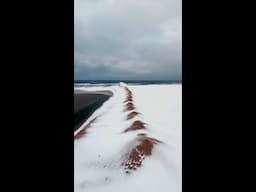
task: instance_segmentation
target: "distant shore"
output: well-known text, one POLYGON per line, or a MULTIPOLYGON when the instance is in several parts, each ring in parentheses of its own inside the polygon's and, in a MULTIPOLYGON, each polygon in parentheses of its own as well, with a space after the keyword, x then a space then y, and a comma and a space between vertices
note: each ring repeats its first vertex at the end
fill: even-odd
POLYGON ((77 86, 84 84, 86 84, 86 86, 93 85, 112 85, 116 84, 120 82, 123 82, 127 84, 134 85, 140 85, 157 84, 182 84, 182 80, 75 80, 74 83, 77 86))
POLYGON ((105 101, 109 99, 113 94, 111 91, 86 91, 74 89, 74 120, 75 124, 74 127, 74 131, 78 129, 90 116, 93 112, 101 106, 105 101))

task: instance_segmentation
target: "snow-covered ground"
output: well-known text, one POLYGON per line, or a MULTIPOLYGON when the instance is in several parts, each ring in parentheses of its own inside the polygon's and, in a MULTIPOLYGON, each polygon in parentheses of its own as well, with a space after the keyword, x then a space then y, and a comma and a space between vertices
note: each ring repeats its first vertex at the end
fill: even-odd
POLYGON ((106 87, 80 87, 79 89, 88 91, 103 90, 109 90, 113 92, 113 96, 108 100, 98 109, 93 114, 75 134, 77 134, 89 122, 96 117, 96 120, 91 123, 84 136, 74 141, 74 171, 75 192, 127 192, 170 192, 181 192, 182 178, 182 150, 182 84, 164 85, 128 85, 129 90, 132 92, 135 109, 133 110, 140 114, 131 119, 127 120, 127 115, 132 111, 125 111, 126 107, 127 91, 124 84, 106 87), (140 167, 139 165, 136 170, 127 171, 122 164, 127 156, 138 143, 138 133, 143 133, 147 135, 147 138, 153 138, 161 142, 154 145, 152 151, 152 155, 145 156, 140 167), (140 129, 124 132, 136 120, 145 123, 145 129, 140 129))

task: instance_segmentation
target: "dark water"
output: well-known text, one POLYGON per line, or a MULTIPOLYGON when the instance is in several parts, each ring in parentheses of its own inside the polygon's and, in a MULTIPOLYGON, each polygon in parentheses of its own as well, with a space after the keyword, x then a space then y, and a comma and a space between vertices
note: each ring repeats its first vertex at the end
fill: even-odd
MULTIPOLYGON (((74 120, 75 125, 74 130, 78 129, 90 116, 93 112, 97 109, 108 99, 109 99, 109 96, 103 95, 93 94, 95 95, 89 95, 85 94, 83 95, 79 95, 74 93, 75 98, 74 103, 74 120)), ((75 79, 74 84, 86 83, 91 84, 107 84, 111 85, 112 84, 116 84, 120 82, 123 82, 129 85, 138 85, 157 84, 179 84, 183 83, 181 81, 161 80, 157 81, 151 80, 142 80, 138 81, 130 80, 76 80, 75 79)))
POLYGON ((181 81, 165 80, 75 80, 74 83, 77 84, 82 83, 99 84, 115 84, 121 82, 123 82, 127 84, 136 84, 140 85, 155 84, 179 84, 183 82, 181 81))
POLYGON ((76 130, 91 116, 93 112, 101 106, 105 101, 109 99, 110 96, 101 94, 75 94, 74 101, 74 130, 76 130))

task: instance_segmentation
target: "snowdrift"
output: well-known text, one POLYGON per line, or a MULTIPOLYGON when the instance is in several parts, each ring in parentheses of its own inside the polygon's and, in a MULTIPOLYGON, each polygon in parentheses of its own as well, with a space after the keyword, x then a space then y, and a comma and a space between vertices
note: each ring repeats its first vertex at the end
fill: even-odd
POLYGON ((79 129, 74 132, 74 150, 75 154, 74 165, 75 175, 74 179, 75 183, 75 192, 104 192, 108 191, 119 192, 133 191, 162 192, 181 192, 181 186, 182 158, 181 154, 182 142, 182 126, 181 122, 182 96, 182 87, 180 84, 162 85, 134 85, 130 86, 120 82, 118 85, 106 86, 80 86, 79 89, 89 91, 110 91, 114 94, 100 108, 95 111, 79 129))

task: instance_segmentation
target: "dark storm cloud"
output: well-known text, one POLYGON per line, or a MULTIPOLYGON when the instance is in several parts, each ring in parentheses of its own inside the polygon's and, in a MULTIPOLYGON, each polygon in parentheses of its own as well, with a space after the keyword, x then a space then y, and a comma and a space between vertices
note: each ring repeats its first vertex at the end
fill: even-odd
POLYGON ((181 79, 181 0, 101 0, 75 0, 75 79, 171 79, 181 79))

